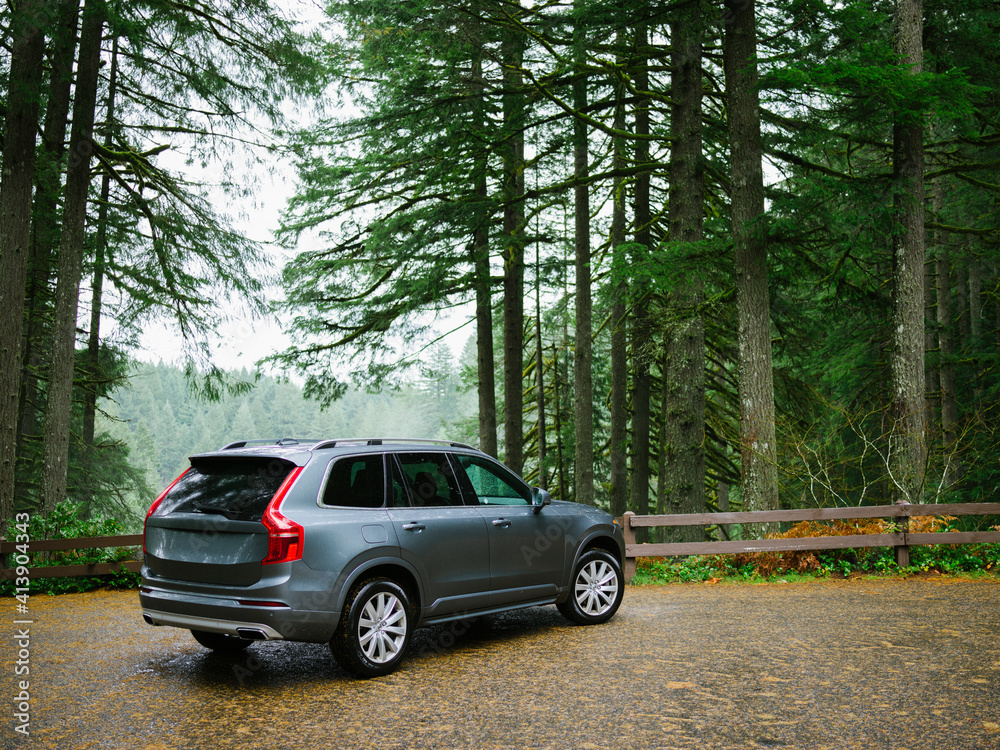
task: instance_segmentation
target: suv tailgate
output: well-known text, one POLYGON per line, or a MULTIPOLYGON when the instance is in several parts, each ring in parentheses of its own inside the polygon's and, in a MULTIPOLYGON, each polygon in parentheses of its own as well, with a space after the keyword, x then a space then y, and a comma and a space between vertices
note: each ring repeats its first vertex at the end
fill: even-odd
POLYGON ((149 576, 203 583, 249 586, 259 581, 262 573, 262 561, 268 555, 269 531, 261 521, 265 510, 284 480, 295 467, 293 463, 272 457, 192 457, 192 466, 169 490, 147 518, 145 533, 145 557, 149 576))

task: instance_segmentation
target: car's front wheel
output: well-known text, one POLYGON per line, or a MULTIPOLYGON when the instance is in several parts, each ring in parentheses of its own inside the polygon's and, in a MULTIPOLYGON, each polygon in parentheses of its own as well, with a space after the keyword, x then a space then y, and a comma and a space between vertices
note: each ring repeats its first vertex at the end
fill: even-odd
POLYGON ((344 669, 360 677, 373 677, 387 674, 396 669, 403 657, 411 635, 415 618, 407 593, 395 582, 386 578, 374 578, 357 585, 350 594, 339 625, 330 645, 333 656, 344 669))
POLYGON ((620 565, 613 555, 603 549, 592 549, 581 555, 574 570, 569 598, 556 606, 567 619, 578 624, 588 625, 606 622, 615 614, 621 603, 624 592, 624 576, 620 565))
POLYGON ((233 635, 196 630, 191 630, 192 635, 198 643, 204 647, 215 651, 232 653, 241 651, 245 649, 255 641, 243 638, 233 635))

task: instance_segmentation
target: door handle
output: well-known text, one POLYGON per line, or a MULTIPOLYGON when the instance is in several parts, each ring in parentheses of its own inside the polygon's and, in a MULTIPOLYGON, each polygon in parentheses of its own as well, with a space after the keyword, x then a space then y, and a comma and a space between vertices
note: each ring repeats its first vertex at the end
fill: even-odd
POLYGON ((403 530, 419 532, 425 529, 425 524, 417 522, 407 523, 402 526, 403 530))
POLYGON ((492 521, 492 525, 496 527, 504 528, 508 528, 512 525, 510 520, 501 518, 502 519, 496 519, 492 521))

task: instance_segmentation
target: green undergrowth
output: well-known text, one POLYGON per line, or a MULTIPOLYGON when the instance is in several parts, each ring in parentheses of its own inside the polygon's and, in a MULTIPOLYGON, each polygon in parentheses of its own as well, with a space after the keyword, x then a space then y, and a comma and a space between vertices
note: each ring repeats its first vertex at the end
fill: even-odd
POLYGON ((893 549, 843 550, 810 553, 817 564, 798 570, 791 555, 784 556, 776 553, 694 556, 683 558, 639 557, 632 585, 643 585, 692 582, 733 583, 792 582, 830 579, 899 577, 945 575, 994 579, 1000 577, 1000 544, 911 546, 911 565, 902 569, 895 564, 893 549))
MULTIPOLYGON (((941 544, 910 547, 910 565, 901 569, 896 565, 894 548, 889 547, 747 552, 727 555, 713 555, 672 558, 655 557, 639 558, 633 584, 720 581, 783 581, 872 576, 897 576, 938 574, 973 576, 997 576, 1000 572, 1000 543, 980 544, 941 544)), ((820 537, 849 537, 853 535, 883 535, 898 532, 898 524, 886 519, 844 519, 828 521, 808 521, 795 524, 783 532, 768 536, 772 539, 806 539, 820 537)), ((963 530, 960 519, 953 516, 922 516, 909 518, 909 533, 934 533, 946 540, 950 532, 963 530)), ((991 526, 993 530, 1000 531, 1000 526, 991 526)))
MULTIPOLYGON (((50 514, 32 514, 28 523, 28 539, 71 539, 121 535, 126 532, 117 520, 104 517, 81 518, 82 505, 67 501, 59 504, 50 514)), ((138 559, 136 548, 119 547, 29 553, 27 564, 16 554, 6 555, 5 566, 16 569, 18 565, 35 568, 93 563, 115 563, 138 559)), ((28 587, 30 594, 56 594, 89 591, 105 587, 117 589, 138 588, 140 575, 123 569, 117 573, 107 575, 48 578, 31 578, 28 587)), ((0 596, 13 596, 17 591, 16 580, 0 580, 0 596)), ((21 532, 12 520, 4 535, 5 539, 16 540, 21 532)))

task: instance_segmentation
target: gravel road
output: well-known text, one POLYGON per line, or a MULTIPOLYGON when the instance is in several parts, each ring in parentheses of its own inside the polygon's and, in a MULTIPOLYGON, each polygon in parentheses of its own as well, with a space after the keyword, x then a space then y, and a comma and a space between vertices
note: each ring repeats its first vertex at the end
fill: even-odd
MULTIPOLYGON (((860 580, 758 585, 700 584, 628 588, 620 613, 606 626, 572 627, 550 606, 494 618, 491 628, 464 633, 446 626, 419 631, 401 670, 387 677, 360 682, 338 669, 325 646, 281 642, 255 645, 246 655, 228 658, 201 649, 186 631, 144 625, 135 592, 106 592, 30 598, 30 738, 18 735, 8 698, 0 737, 4 748, 268 748, 471 748, 626 748, 771 748, 895 750, 1000 750, 1000 582, 920 578, 907 580, 860 580)), ((19 651, 14 601, 7 599, 2 656, 7 696, 18 696, 14 673, 19 651)))

